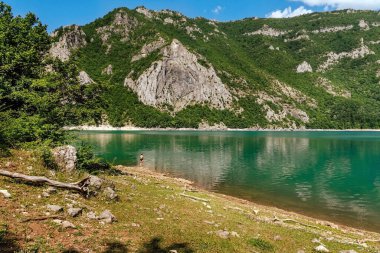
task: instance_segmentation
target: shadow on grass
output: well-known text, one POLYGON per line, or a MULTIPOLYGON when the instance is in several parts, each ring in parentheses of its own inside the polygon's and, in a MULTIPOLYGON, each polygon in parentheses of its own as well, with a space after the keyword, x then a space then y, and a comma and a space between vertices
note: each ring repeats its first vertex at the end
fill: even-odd
POLYGON ((13 234, 8 232, 5 228, 3 230, 0 226, 0 252, 3 253, 11 253, 20 251, 21 248, 19 246, 17 242, 17 238, 13 234))
POLYGON ((73 248, 68 248, 70 249, 67 249, 61 252, 62 253, 79 253, 81 252, 73 248))
POLYGON ((187 243, 175 243, 167 247, 160 246, 161 242, 162 244, 162 239, 158 237, 155 237, 150 241, 144 244, 143 248, 138 251, 138 253, 168 253, 172 250, 176 250, 178 252, 189 253, 193 253, 194 251, 189 247, 187 243))

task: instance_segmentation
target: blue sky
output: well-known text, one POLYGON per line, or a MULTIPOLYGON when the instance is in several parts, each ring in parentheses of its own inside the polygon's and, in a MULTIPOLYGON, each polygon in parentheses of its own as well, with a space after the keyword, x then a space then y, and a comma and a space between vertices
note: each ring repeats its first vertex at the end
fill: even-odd
POLYGON ((90 22, 99 17, 101 17, 113 9, 119 7, 124 7, 133 8, 143 5, 152 10, 170 9, 178 11, 190 17, 202 16, 211 19, 222 21, 241 19, 247 17, 290 17, 315 11, 331 10, 348 8, 367 9, 380 9, 380 0, 2 0, 12 6, 14 14, 19 15, 24 15, 28 12, 33 12, 39 17, 43 23, 48 25, 48 30, 51 31, 63 25, 76 24, 82 25, 90 22))

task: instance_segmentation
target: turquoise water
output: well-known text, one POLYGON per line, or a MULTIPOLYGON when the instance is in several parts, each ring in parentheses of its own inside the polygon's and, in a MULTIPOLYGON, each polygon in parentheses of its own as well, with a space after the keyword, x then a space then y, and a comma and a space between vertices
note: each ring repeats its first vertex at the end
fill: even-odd
POLYGON ((374 132, 212 132, 178 131, 141 131, 137 132, 80 132, 80 137, 94 146, 98 155, 116 164, 137 165, 139 153, 145 153, 145 166, 158 171, 193 180, 199 185, 213 191, 230 195, 332 221, 356 227, 380 231, 380 133, 374 132))

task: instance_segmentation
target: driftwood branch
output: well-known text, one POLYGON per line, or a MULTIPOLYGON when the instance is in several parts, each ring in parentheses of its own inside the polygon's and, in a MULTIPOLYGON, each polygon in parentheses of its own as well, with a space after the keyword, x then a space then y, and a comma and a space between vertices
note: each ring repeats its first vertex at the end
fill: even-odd
POLYGON ((34 217, 25 219, 20 222, 24 223, 32 221, 42 221, 52 219, 64 219, 64 217, 59 215, 55 215, 53 216, 48 216, 34 217))
POLYGON ((53 180, 49 179, 49 178, 38 176, 31 176, 18 173, 14 172, 10 172, 5 170, 0 170, 0 176, 3 176, 15 179, 19 179, 30 183, 40 184, 44 184, 56 187, 58 188, 76 191, 82 194, 88 195, 88 189, 85 182, 89 179, 87 178, 86 178, 81 181, 77 183, 66 183, 53 180))

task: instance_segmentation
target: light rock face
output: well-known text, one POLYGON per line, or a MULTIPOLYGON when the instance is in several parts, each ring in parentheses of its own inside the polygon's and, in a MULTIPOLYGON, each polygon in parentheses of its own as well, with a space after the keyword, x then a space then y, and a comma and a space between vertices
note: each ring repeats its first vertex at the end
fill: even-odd
POLYGON ((113 67, 110 63, 106 68, 102 70, 102 74, 105 75, 103 74, 108 75, 112 75, 113 73, 113 67))
POLYGON ((353 25, 349 25, 347 26, 343 26, 327 27, 316 30, 314 30, 311 32, 315 34, 322 33, 335 33, 341 31, 347 31, 353 29, 354 26, 353 25))
POLYGON ((142 14, 146 17, 150 19, 153 18, 153 13, 149 10, 143 7, 139 7, 135 10, 139 13, 142 14))
POLYGON ((317 79, 317 87, 322 87, 328 93, 334 96, 340 96, 346 98, 351 98, 351 92, 350 92, 346 90, 340 90, 334 86, 332 84, 328 79, 321 77, 317 79))
POLYGON ((166 43, 166 42, 163 38, 159 37, 159 39, 143 46, 139 54, 136 55, 132 57, 132 62, 134 62, 146 57, 151 53, 163 47, 166 43))
POLYGON ((59 168, 60 169, 67 172, 71 172, 75 170, 77 159, 77 152, 75 147, 68 145, 67 146, 63 146, 55 148, 52 152, 54 160, 59 168))
POLYGON ((78 78, 80 84, 82 85, 86 85, 95 83, 85 71, 80 71, 78 78))
POLYGON ((304 62, 297 66, 297 73, 313 72, 313 70, 311 66, 308 62, 304 61, 304 62))
POLYGON ((134 18, 129 16, 124 10, 120 10, 120 11, 116 13, 115 17, 111 25, 100 27, 96 29, 97 33, 99 34, 103 44, 107 44, 108 41, 112 34, 116 33, 122 36, 122 41, 125 41, 124 42, 129 40, 129 35, 138 24, 138 20, 134 18))
MULTIPOLYGON (((49 51, 50 55, 61 60, 62 61, 67 61, 70 57, 72 49, 73 50, 78 49, 86 45, 87 44, 86 39, 86 35, 83 31, 79 26, 74 25, 69 27, 64 28, 64 32, 63 34, 59 39, 59 41, 54 43, 49 51)), ((56 32, 52 35, 53 39, 54 37, 58 36, 58 32, 56 32)))
POLYGON ((350 52, 345 52, 339 53, 331 52, 327 54, 327 59, 324 63, 319 66, 318 71, 320 72, 324 72, 330 68, 332 66, 339 63, 340 60, 344 58, 349 58, 354 59, 363 58, 368 55, 375 54, 373 51, 368 48, 368 46, 364 45, 363 41, 362 40, 361 47, 357 48, 350 52))
POLYGON ((162 59, 153 63, 149 69, 148 69, 135 81, 127 77, 124 84, 138 94, 139 100, 145 104, 159 108, 165 105, 170 105, 174 107, 174 111, 177 112, 190 105, 197 104, 207 104, 214 108, 221 109, 229 108, 232 101, 232 97, 230 93, 217 75, 213 67, 208 68, 200 64, 196 55, 192 53, 177 40, 175 38, 172 43, 161 50, 162 55, 162 59))
POLYGON ((272 37, 278 37, 286 34, 290 32, 288 31, 283 31, 272 28, 270 26, 266 25, 264 25, 261 29, 254 32, 244 34, 247 35, 262 35, 272 37))

